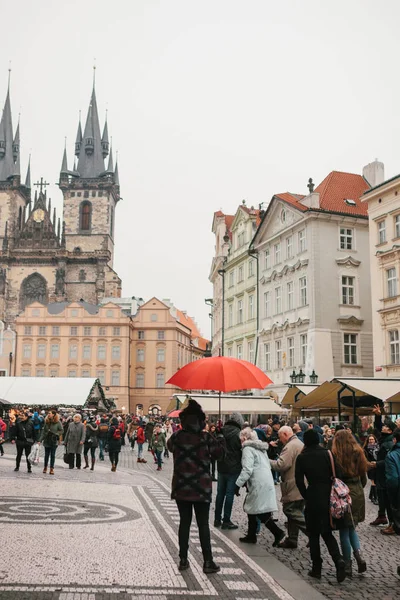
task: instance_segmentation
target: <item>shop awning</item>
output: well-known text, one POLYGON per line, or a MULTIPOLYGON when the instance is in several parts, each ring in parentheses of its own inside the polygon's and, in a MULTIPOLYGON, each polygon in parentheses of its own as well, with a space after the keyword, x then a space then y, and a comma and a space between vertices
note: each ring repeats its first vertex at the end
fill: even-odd
MULTIPOLYGON (((270 398, 266 397, 221 395, 221 414, 228 415, 234 412, 248 415, 253 414, 278 415, 285 414, 286 410, 282 408, 270 398)), ((202 407, 206 415, 213 414, 218 414, 219 398, 217 394, 208 395, 202 394, 190 394, 190 397, 197 401, 202 407)), ((187 404, 186 400, 180 408, 185 408, 187 404)))
POLYGON ((313 391, 319 386, 311 384, 300 384, 298 385, 291 385, 288 389, 282 401, 281 406, 287 408, 294 406, 297 402, 313 391))

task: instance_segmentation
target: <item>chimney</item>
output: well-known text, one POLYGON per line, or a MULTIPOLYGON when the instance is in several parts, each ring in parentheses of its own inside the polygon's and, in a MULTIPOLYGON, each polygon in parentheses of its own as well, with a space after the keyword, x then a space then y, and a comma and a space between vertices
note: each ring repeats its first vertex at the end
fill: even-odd
POLYGON ((362 173, 364 178, 368 182, 371 187, 374 187, 384 182, 385 179, 384 174, 384 164, 375 159, 375 161, 366 165, 363 169, 362 173))

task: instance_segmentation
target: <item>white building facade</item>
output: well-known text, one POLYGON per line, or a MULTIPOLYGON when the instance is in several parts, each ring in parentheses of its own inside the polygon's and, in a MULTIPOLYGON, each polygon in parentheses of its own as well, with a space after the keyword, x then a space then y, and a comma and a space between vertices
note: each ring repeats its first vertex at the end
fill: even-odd
POLYGON ((274 381, 272 388, 282 399, 293 371, 305 373, 307 383, 314 371, 320 382, 339 376, 372 376, 372 334, 368 239, 368 219, 365 207, 359 198, 370 186, 363 176, 333 171, 317 188, 310 181, 308 196, 287 193, 274 195, 250 246, 258 252, 260 273, 259 292, 260 323, 258 337, 259 350, 257 363, 274 381))
POLYGON ((380 183, 364 194, 363 201, 368 205, 370 240, 370 252, 372 303, 375 376, 380 377, 400 377, 400 289, 399 285, 400 267, 400 174, 390 180, 380 183))

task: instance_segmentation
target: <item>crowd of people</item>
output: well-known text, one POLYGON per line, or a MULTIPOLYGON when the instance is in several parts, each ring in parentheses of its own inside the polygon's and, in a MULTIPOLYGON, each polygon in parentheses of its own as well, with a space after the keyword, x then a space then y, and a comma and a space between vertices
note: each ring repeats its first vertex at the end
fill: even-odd
POLYGON ((190 524, 195 511, 204 562, 203 569, 205 573, 217 573, 220 568, 213 560, 210 538, 209 515, 216 461, 217 467, 217 492, 215 502, 214 527, 233 530, 239 528, 231 519, 234 498, 245 488, 244 510, 248 518, 247 533, 238 539, 245 544, 255 544, 262 524, 273 534, 273 546, 288 550, 297 548, 299 533, 306 537, 312 565, 308 576, 319 579, 322 575, 322 562, 320 544, 322 538, 336 567, 337 582, 353 576, 353 556, 359 573, 367 571, 367 563, 363 555, 357 529, 358 524, 365 520, 365 488, 368 477, 371 482, 370 500, 379 505, 377 518, 372 522, 371 526, 386 525, 380 530, 383 535, 400 535, 400 421, 383 420, 380 406, 374 406, 375 420, 371 431, 367 432, 363 441, 347 424, 321 428, 310 419, 297 422, 291 426, 276 419, 252 428, 235 412, 225 423, 208 424, 201 406, 191 399, 180 415, 181 429, 170 436, 167 445, 174 458, 174 468, 171 497, 176 500, 180 515, 179 538, 179 570, 189 569, 188 553, 190 524), (287 532, 277 522, 273 515, 277 510, 276 486, 281 477, 281 499, 287 532), (339 541, 334 534, 336 530, 339 534, 339 541))

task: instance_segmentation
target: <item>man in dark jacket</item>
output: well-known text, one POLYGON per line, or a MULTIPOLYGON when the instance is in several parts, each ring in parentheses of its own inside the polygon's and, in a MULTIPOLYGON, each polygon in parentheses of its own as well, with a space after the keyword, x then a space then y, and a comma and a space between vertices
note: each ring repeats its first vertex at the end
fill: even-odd
POLYGON ((398 535, 400 535, 400 430, 398 427, 393 433, 393 442, 394 444, 391 451, 387 455, 385 461, 385 468, 387 492, 390 505, 392 510, 393 528, 398 535))
POLYGON ((17 449, 16 466, 14 471, 19 471, 22 454, 25 452, 28 473, 31 473, 31 464, 28 458, 33 444, 35 440, 35 432, 33 423, 28 412, 24 412, 12 428, 10 434, 11 440, 16 442, 17 449))
POLYGON ((385 525, 389 526, 380 531, 386 535, 391 535, 395 533, 392 524, 392 512, 386 486, 385 459, 387 455, 392 448, 393 444, 393 432, 396 428, 396 424, 391 421, 382 422, 381 408, 377 405, 373 409, 375 416, 375 429, 380 432, 379 441, 380 446, 377 455, 376 463, 371 463, 376 470, 376 483, 379 507, 378 512, 378 516, 370 525, 374 526, 385 525))
POLYGON ((224 441, 222 437, 216 438, 205 430, 205 415, 200 405, 190 398, 188 406, 180 413, 182 429, 172 434, 167 443, 169 451, 173 454, 174 464, 171 498, 175 500, 180 514, 179 534, 179 553, 180 559, 179 570, 185 570, 189 568, 188 553, 190 528, 194 509, 199 532, 199 537, 204 559, 203 572, 208 573, 214 573, 219 571, 220 567, 214 563, 211 546, 209 523, 209 515, 212 493, 212 479, 210 473, 210 463, 212 459, 222 458, 224 453, 224 441))
POLYGON ((242 445, 240 439, 240 433, 244 423, 243 417, 238 413, 233 413, 222 429, 222 435, 225 441, 226 446, 226 450, 224 458, 218 461, 218 474, 217 495, 215 505, 215 509, 214 526, 224 529, 236 529, 239 527, 231 522, 231 516, 235 492, 235 483, 241 471, 242 445))

